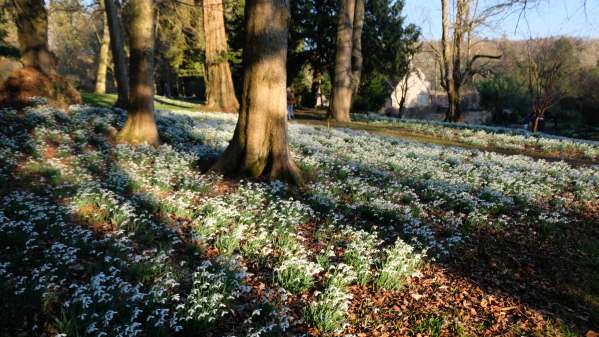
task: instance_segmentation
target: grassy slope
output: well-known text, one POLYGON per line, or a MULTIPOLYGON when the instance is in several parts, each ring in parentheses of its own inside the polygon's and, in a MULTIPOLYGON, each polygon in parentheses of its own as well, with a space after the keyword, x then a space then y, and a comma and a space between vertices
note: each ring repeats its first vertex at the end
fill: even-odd
MULTIPOLYGON (((206 110, 205 106, 198 104, 180 100, 171 99, 161 96, 155 96, 155 108, 162 110, 180 110, 193 112, 200 110, 206 110)), ((117 98, 116 94, 99 94, 87 92, 81 93, 84 103, 94 106, 105 107, 111 107, 115 103, 117 98)))
MULTIPOLYGON (((374 125, 364 122, 357 122, 341 123, 333 121, 326 121, 322 120, 322 114, 318 114, 298 111, 297 117, 297 121, 304 124, 315 125, 326 125, 334 127, 339 127, 363 130, 373 134, 397 137, 399 138, 445 146, 454 146, 471 149, 476 149, 510 155, 524 155, 538 159, 553 160, 561 160, 559 153, 544 153, 536 151, 532 149, 525 151, 519 151, 486 146, 479 146, 465 143, 455 140, 449 140, 419 133, 412 130, 407 130, 397 126, 386 126, 374 125)), ((163 110, 176 110, 189 112, 206 111, 211 111, 206 106, 199 104, 176 99, 172 99, 161 96, 155 96, 155 108, 163 110)), ((84 92, 82 96, 84 103, 94 106, 105 107, 111 107, 116 101, 116 94, 99 94, 84 92)), ((583 158, 566 158, 564 159, 571 164, 578 165, 591 165, 596 163, 591 160, 583 158)))

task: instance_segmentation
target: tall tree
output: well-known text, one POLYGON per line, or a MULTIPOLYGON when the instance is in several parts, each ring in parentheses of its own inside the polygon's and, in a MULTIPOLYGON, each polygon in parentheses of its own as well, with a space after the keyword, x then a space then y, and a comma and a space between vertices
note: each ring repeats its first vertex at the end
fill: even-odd
POLYGON ((338 14, 336 52, 334 78, 333 94, 331 110, 332 115, 337 121, 346 122, 350 121, 350 113, 352 98, 352 48, 354 24, 355 12, 355 0, 340 0, 338 14))
POLYGON ((128 118, 123 128, 116 137, 119 141, 134 144, 147 143, 153 145, 159 145, 159 136, 154 117, 154 58, 154 7, 153 0, 129 0, 130 10, 129 28, 130 42, 130 86, 128 110, 128 118))
POLYGON ((491 55, 477 52, 474 47, 477 42, 475 36, 478 29, 490 20, 497 17, 514 6, 522 5, 526 6, 528 0, 504 0, 496 2, 491 2, 489 7, 483 8, 481 3, 477 0, 441 0, 442 8, 442 30, 441 53, 433 47, 439 63, 439 69, 441 73, 441 84, 448 96, 448 108, 445 119, 449 122, 456 122, 462 119, 460 104, 461 100, 461 89, 477 74, 481 74, 488 64, 483 60, 499 59, 502 55, 491 55))
POLYGON ((17 33, 19 45, 20 58, 23 68, 16 71, 10 76, 0 89, 0 102, 10 104, 27 104, 32 96, 42 96, 48 98, 50 102, 58 106, 65 107, 74 103, 79 103, 81 99, 79 93, 65 80, 58 74, 56 57, 48 48, 48 14, 43 0, 12 0, 8 2, 12 7, 15 24, 17 28, 17 33))
POLYGON ((355 100, 355 104, 359 104, 366 109, 379 109, 390 96, 397 102, 401 102, 401 90, 396 90, 399 83, 406 80, 409 76, 411 61, 420 48, 420 29, 413 24, 406 24, 403 13, 405 4, 405 0, 369 0, 366 5, 366 13, 363 38, 364 50, 369 50, 364 56, 364 73, 363 84, 359 95, 355 100))
POLYGON ((568 79, 573 76, 576 68, 580 63, 577 53, 577 46, 570 40, 566 38, 553 39, 549 38, 533 40, 527 41, 525 56, 524 60, 519 62, 519 66, 523 69, 527 87, 531 103, 531 107, 534 117, 532 124, 531 131, 536 132, 539 130, 539 120, 545 117, 546 113, 563 98, 569 94, 570 89, 567 85, 568 79))
POLYGON ((110 48, 110 34, 107 19, 106 12, 101 2, 101 14, 103 18, 103 28, 102 37, 100 43, 100 49, 99 53, 97 70, 96 74, 95 93, 102 94, 106 93, 106 79, 110 48))
POLYGON ((112 53, 112 57, 114 64, 114 71, 117 84, 117 89, 118 97, 115 106, 122 108, 126 108, 128 103, 129 89, 129 77, 127 71, 127 61, 125 53, 122 25, 119 14, 119 11, 114 1, 115 0, 103 0, 106 13, 106 21, 108 25, 108 29, 110 34, 110 46, 112 53))
POLYGON ((228 48, 226 35, 222 0, 203 0, 203 20, 206 45, 207 91, 207 105, 212 108, 227 112, 236 112, 239 108, 239 103, 235 95, 231 72, 228 60, 228 48))
POLYGON ((229 174, 247 175, 254 177, 263 175, 272 180, 280 179, 297 183, 301 183, 301 176, 291 157, 288 146, 286 111, 286 68, 289 10, 289 0, 248 0, 245 7, 246 35, 243 59, 244 65, 244 74, 243 91, 240 114, 233 138, 222 156, 214 166, 215 170, 229 174))
POLYGON ((365 7, 365 0, 356 0, 352 41, 352 90, 353 94, 357 94, 360 84, 363 64, 362 45, 362 34, 364 25, 365 7))

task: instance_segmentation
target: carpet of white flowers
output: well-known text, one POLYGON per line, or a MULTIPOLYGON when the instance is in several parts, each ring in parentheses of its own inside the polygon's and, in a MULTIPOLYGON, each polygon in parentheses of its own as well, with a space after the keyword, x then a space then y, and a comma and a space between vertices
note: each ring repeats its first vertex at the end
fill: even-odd
MULTIPOLYGON (((350 130, 290 125, 291 148, 307 182, 299 189, 280 183, 227 179, 200 169, 223 152, 235 128, 235 115, 158 112, 157 119, 163 144, 159 147, 116 145, 110 140, 126 119, 125 111, 73 106, 68 114, 43 105, 22 111, 0 110, 0 325, 1 336, 257 336, 342 334, 355 336, 382 335, 517 335, 590 328, 598 310, 597 284, 580 290, 583 309, 575 308, 578 319, 560 319, 560 310, 544 311, 505 288, 495 293, 483 288, 477 301, 514 304, 519 314, 510 309, 497 317, 490 314, 462 315, 473 308, 461 303, 436 315, 411 316, 411 310, 434 294, 417 287, 452 265, 455 270, 446 272, 474 287, 456 261, 477 233, 505 233, 528 223, 537 237, 527 238, 542 245, 561 229, 597 219, 584 217, 599 198, 599 169, 533 160, 524 156, 505 156, 471 150, 434 146, 350 130), (389 306, 376 300, 404 301, 389 306)), ((579 262, 592 284, 599 268, 599 250, 590 245, 579 262)), ((449 283, 434 291, 457 294, 449 283)), ((596 233, 588 233, 589 243, 597 239, 596 233)))
POLYGON ((532 133, 523 129, 519 129, 479 125, 410 119, 403 119, 393 118, 377 115, 353 115, 354 120, 366 122, 373 125, 386 126, 392 126, 418 133, 452 141, 458 141, 462 143, 480 147, 490 147, 498 149, 517 151, 529 150, 534 153, 547 154, 555 154, 564 158, 581 158, 589 160, 599 160, 599 142, 563 137, 540 133, 532 133))

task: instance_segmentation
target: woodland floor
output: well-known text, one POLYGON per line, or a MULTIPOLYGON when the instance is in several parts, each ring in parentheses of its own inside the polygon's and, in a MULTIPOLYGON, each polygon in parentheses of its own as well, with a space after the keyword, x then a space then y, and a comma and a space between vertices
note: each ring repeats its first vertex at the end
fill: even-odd
MULTIPOLYGON (((372 126, 367 123, 335 124, 300 113, 291 128, 292 144, 306 178, 306 187, 294 189, 206 175, 198 169, 216 158, 232 132, 234 121, 230 116, 199 115, 191 119, 163 115, 158 119, 164 144, 161 148, 132 150, 112 144, 108 130, 120 123, 110 112, 82 111, 71 118, 53 117, 50 123, 39 117, 15 116, 5 123, 24 123, 27 133, 5 128, 2 135, 17 142, 8 153, 18 160, 3 168, 2 175, 0 218, 12 222, 2 228, 4 249, 0 258, 0 289, 7 300, 0 307, 6 314, 0 336, 39 335, 77 331, 86 337, 98 334, 82 332, 92 324, 87 317, 78 329, 77 317, 89 311, 75 305, 92 274, 122 268, 124 282, 162 285, 164 273, 152 268, 173 263, 173 276, 181 285, 165 290, 185 297, 189 292, 191 273, 203 261, 216 261, 234 251, 244 256, 240 264, 249 271, 240 281, 251 290, 224 303, 230 310, 210 324, 195 326, 209 336, 248 335, 262 326, 282 325, 279 314, 252 321, 254 305, 264 299, 291 322, 283 335, 412 336, 592 336, 599 328, 599 175, 591 160, 578 159, 552 164, 557 158, 524 152, 538 161, 508 156, 513 153, 445 141, 389 127, 372 126), (361 235, 377 237, 381 242, 361 252, 372 261, 368 270, 380 270, 390 259, 393 242, 414 237, 413 246, 429 250, 429 258, 394 291, 376 285, 375 279, 362 285, 350 280, 343 289, 348 306, 342 311, 342 328, 327 332, 314 321, 305 320, 305 309, 323 301, 320 294, 329 291, 331 279, 361 235), (38 248, 30 248, 34 231, 14 232, 19 221, 38 231, 49 224, 36 211, 55 218, 61 205, 72 205, 77 218, 65 213, 69 228, 91 229, 95 250, 103 250, 128 262, 120 266, 84 253, 91 249, 65 233, 50 231, 38 248), (289 285, 278 279, 285 250, 300 249, 305 266, 327 266, 315 274, 312 287, 277 298, 271 290, 289 285), (45 290, 38 305, 27 282, 18 281, 32 270, 43 273, 53 262, 62 278, 76 290, 45 290), (77 262, 64 269, 44 256, 44 251, 64 250, 63 244, 79 247, 77 262), (251 250, 253 235, 273 251, 262 256, 251 250), (120 241, 129 226, 119 226, 127 216, 126 223, 142 224, 120 241), (13 286, 27 288, 28 302, 11 290, 13 286), (39 330, 23 330, 17 323, 21 317, 39 330), (157 206, 131 200, 146 200, 147 195, 157 199, 157 206), (248 230, 237 242, 227 233, 248 230), (498 184, 505 191, 490 193, 491 185, 498 184), (24 144, 35 143, 35 156, 24 144), (288 227, 270 227, 277 222, 289 223, 288 227), (68 309, 60 309, 67 299, 73 304, 68 309), (10 269, 25 257, 22 267, 10 269), (231 227, 212 230, 214 224, 231 227), (153 233, 138 230, 149 225, 153 233), (114 248, 125 243, 124 253, 114 248), (520 193, 531 196, 523 203, 520 193), (126 207, 125 215, 113 210, 126 207), (323 263, 324 251, 331 248, 323 263)), ((164 99, 159 109, 196 111, 200 105, 164 99)), ((193 326, 183 324, 182 333, 158 329, 152 334, 145 329, 141 336, 193 335, 193 326)), ((126 300, 115 296, 111 303, 118 316, 128 312, 126 300)), ((90 104, 107 105, 114 99, 83 95, 90 104)), ((68 250, 57 255, 57 261, 72 255, 68 250)), ((102 305, 94 304, 95 313, 104 313, 102 305)), ((33 272, 31 280, 47 282, 33 272)), ((143 312, 152 323, 156 315, 143 312)), ((404 259, 416 258, 410 253, 404 259)))

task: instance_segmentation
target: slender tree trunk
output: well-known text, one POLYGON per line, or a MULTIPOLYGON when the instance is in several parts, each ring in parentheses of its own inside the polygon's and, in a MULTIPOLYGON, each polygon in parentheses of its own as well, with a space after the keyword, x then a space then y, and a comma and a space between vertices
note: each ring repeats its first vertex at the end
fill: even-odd
POLYGON ((448 100, 448 109, 446 113, 445 121, 449 122, 453 121, 456 110, 456 91, 454 77, 453 79, 454 72, 452 68, 453 63, 452 48, 449 38, 449 0, 441 0, 442 6, 442 52, 443 74, 443 86, 447 94, 448 100))
POLYGON ((409 88, 408 87, 409 79, 412 71, 408 71, 403 81, 403 84, 401 88, 401 95, 399 103, 399 112, 401 116, 403 116, 405 109, 405 104, 409 88))
POLYGON ((331 110, 332 115, 337 121, 344 122, 350 121, 350 113, 352 98, 352 45, 354 25, 355 7, 355 0, 340 0, 340 6, 338 14, 338 21, 336 47, 336 55, 334 79, 333 94, 331 110))
POLYGON ((313 108, 317 108, 318 96, 319 96, 320 80, 320 75, 318 71, 319 70, 313 69, 312 75, 311 92, 310 100, 308 106, 313 108))
POLYGON ((115 106, 122 108, 126 108, 128 103, 129 89, 129 77, 127 71, 127 62, 124 47, 122 25, 118 12, 119 12, 113 0, 103 0, 106 13, 106 17, 110 36, 110 46, 112 53, 112 57, 114 64, 114 72, 117 85, 117 89, 118 97, 115 106))
POLYGON ((23 68, 18 69, 9 76, 5 83, 0 86, 0 105, 13 105, 20 106, 29 104, 31 97, 39 96, 46 97, 50 103, 59 107, 65 108, 72 104, 80 103, 81 98, 78 92, 63 78, 58 74, 56 57, 48 48, 48 15, 44 0, 12 0, 7 4, 13 8, 19 46, 23 68))
POLYGON ((98 66, 96 74, 96 78, 95 93, 100 94, 106 93, 106 79, 108 63, 109 59, 109 55, 110 35, 108 27, 107 18, 104 10, 103 12, 103 32, 100 49, 99 53, 98 66))
POLYGON ((237 112, 239 108, 239 103, 235 94, 230 67, 227 59, 228 49, 227 41, 224 22, 223 0, 203 0, 203 21, 204 25, 206 48, 205 47, 207 71, 206 74, 207 78, 206 89, 207 101, 207 105, 212 108, 227 112, 237 112))
POLYGON ((352 89, 353 95, 356 95, 359 89, 363 64, 362 43, 362 35, 364 23, 365 7, 365 0, 356 0, 354 18, 352 52, 352 89))
POLYGON ((286 112, 286 69, 289 8, 289 0, 248 0, 245 7, 246 35, 244 51, 244 72, 243 93, 240 114, 233 138, 225 152, 212 169, 228 174, 252 176, 266 176, 272 180, 284 180, 301 184, 301 176, 289 153, 286 112))
POLYGON ((154 11, 153 0, 130 0, 130 21, 129 25, 130 41, 130 77, 131 75, 128 110, 128 118, 123 128, 116 137, 118 141, 133 144, 147 143, 153 145, 158 145, 159 138, 154 116, 154 103, 153 99, 154 91, 154 11))

